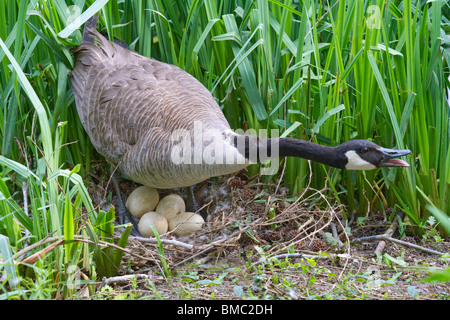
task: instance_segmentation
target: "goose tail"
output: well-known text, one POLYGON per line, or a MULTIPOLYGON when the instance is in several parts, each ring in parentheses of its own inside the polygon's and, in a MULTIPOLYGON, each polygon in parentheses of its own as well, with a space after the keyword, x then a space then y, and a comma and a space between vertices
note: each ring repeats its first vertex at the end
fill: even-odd
POLYGON ((98 14, 96 14, 86 21, 83 33, 81 44, 71 49, 70 52, 74 54, 75 58, 75 66, 73 70, 68 73, 71 80, 72 91, 74 95, 78 112, 82 123, 85 124, 87 115, 86 110, 89 104, 87 100, 89 99, 89 87, 88 80, 94 66, 101 63, 105 58, 105 51, 111 51, 108 41, 98 33, 96 29, 98 20, 98 14))

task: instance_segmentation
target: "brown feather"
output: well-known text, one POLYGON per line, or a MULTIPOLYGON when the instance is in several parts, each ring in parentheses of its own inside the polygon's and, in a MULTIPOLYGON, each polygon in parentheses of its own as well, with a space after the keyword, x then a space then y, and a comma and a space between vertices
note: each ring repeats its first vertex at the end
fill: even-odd
POLYGON ((86 30, 94 40, 94 44, 90 42, 83 43, 73 50, 76 59, 75 68, 70 74, 73 90, 80 119, 96 150, 130 179, 155 188, 172 188, 192 185, 214 176, 235 172, 247 165, 243 163, 234 165, 210 165, 206 163, 194 164, 174 164, 170 157, 174 143, 171 138, 172 133, 180 129, 188 130, 194 140, 194 122, 200 120, 204 132, 211 129, 219 130, 223 135, 224 148, 230 149, 232 132, 220 108, 208 90, 197 80, 186 72, 174 66, 141 56, 109 41, 95 30, 86 30))

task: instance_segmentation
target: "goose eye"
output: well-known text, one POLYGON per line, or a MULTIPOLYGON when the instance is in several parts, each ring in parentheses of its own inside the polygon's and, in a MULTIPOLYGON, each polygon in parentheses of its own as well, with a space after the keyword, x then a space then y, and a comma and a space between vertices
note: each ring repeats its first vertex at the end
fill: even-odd
POLYGON ((361 149, 361 153, 364 154, 365 154, 370 150, 366 147, 365 147, 361 149))

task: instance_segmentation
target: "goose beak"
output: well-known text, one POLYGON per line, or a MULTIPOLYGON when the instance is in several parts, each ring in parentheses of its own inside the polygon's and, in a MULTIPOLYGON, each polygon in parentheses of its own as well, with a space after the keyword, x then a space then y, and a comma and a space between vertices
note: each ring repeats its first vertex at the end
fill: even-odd
POLYGON ((380 148, 380 150, 384 157, 380 164, 381 167, 409 167, 409 165, 407 162, 400 159, 396 159, 399 157, 408 155, 412 153, 411 150, 407 149, 403 150, 396 150, 392 149, 380 148))

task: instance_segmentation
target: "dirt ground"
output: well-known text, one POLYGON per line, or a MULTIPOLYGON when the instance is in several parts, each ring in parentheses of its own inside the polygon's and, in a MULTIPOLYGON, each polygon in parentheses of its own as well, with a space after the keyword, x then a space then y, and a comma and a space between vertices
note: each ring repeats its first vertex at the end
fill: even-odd
MULTIPOLYGON (((350 224, 343 222, 343 209, 325 196, 325 190, 307 190, 294 197, 288 195, 287 190, 278 185, 264 187, 255 180, 250 181, 243 172, 235 176, 199 186, 196 195, 201 200, 208 217, 206 225, 201 231, 184 238, 169 234, 162 237, 164 253, 158 252, 158 244, 131 237, 127 247, 133 254, 124 254, 122 269, 115 281, 104 280, 93 299, 184 299, 193 300, 304 299, 323 300, 348 299, 377 300, 450 300, 450 287, 448 282, 431 283, 423 281, 434 270, 442 270, 449 267, 449 256, 441 256, 389 241, 385 242, 384 250, 380 250, 380 241, 359 241, 359 238, 384 234, 392 226, 388 220, 391 211, 370 213, 364 221, 353 219, 350 224), (170 275, 164 273, 164 260, 170 269, 170 275), (136 275, 135 281, 127 279, 127 275, 136 275)), ((429 248, 443 253, 450 253, 450 239, 441 239, 435 229, 430 228, 425 237, 411 235, 402 223, 395 230, 391 237, 425 248, 429 248)), ((138 185, 124 180, 120 186, 125 197, 138 185)), ((167 193, 184 194, 182 189, 160 192, 161 198, 167 193)))

